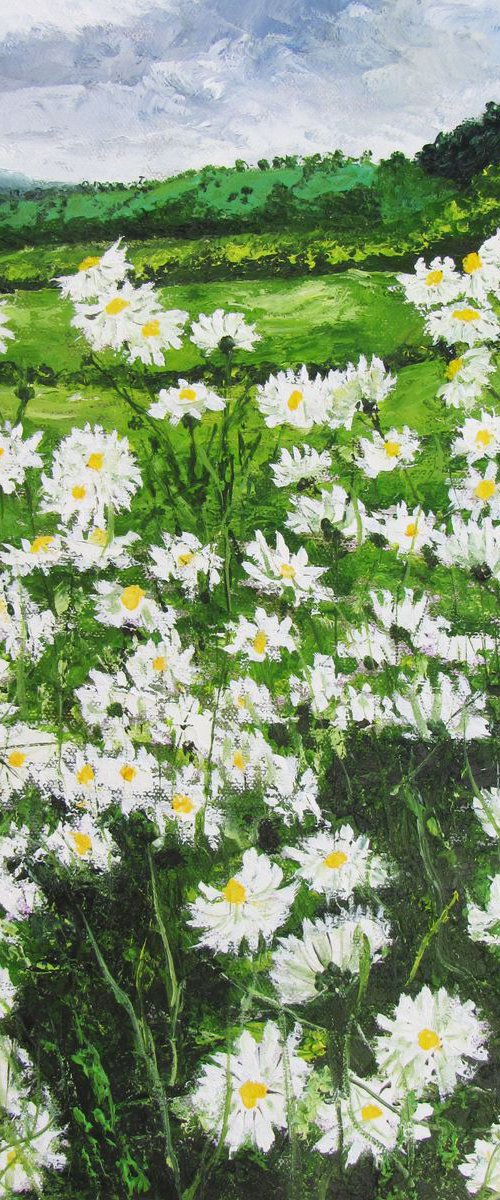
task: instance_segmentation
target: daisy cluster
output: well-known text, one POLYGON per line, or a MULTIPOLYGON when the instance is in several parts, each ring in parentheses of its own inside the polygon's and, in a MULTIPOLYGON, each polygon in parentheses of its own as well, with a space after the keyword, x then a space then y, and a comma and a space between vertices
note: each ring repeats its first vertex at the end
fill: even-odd
MULTIPOLYGON (((176 1107, 187 1129, 197 1126, 230 1155, 253 1147, 263 1152, 299 1131, 318 1155, 341 1155, 349 1167, 362 1158, 406 1157, 415 1143, 431 1137, 436 1107, 472 1077, 487 1057, 488 1024, 466 987, 407 983, 393 1005, 363 1005, 366 991, 401 947, 394 911, 399 869, 384 841, 338 812, 329 772, 333 756, 343 766, 351 738, 432 756, 443 744, 486 743, 497 719, 491 694, 498 649, 495 619, 466 625, 443 602, 433 572, 490 596, 500 582, 500 418, 484 395, 494 371, 493 346, 500 333, 494 302, 500 287, 499 233, 463 260, 463 273, 448 258, 416 263, 415 274, 398 277, 407 299, 424 314, 427 332, 447 361, 437 401, 445 426, 446 487, 432 509, 414 469, 428 454, 429 435, 398 419, 397 378, 376 355, 314 373, 306 365, 277 372, 235 399, 231 392, 231 364, 255 348, 260 335, 243 314, 217 310, 190 323, 190 340, 205 357, 203 382, 179 377, 175 386, 157 388, 151 373, 138 436, 90 423, 71 429, 52 449, 18 422, 0 429, 0 489, 9 502, 26 505, 25 535, 4 540, 0 548, 0 798, 7 821, 0 842, 0 896, 7 942, 19 945, 23 928, 44 906, 43 871, 61 873, 68 884, 121 871, 123 853, 117 830, 146 829, 151 856, 174 845, 191 870, 180 904, 185 951, 244 993, 238 1032, 203 1060, 176 1107), (315 1064, 307 1053, 307 1028, 335 1041, 343 1022, 331 1013, 346 1012, 338 1070, 315 1064), (192 484, 214 489, 205 503, 199 486, 192 503, 176 477, 171 431, 190 456, 192 484), (247 466, 233 429, 244 404, 259 432, 255 464, 247 466), (167 482, 160 510, 147 514, 151 460, 164 454, 157 477, 167 482), (44 821, 35 828, 16 818, 19 805, 36 794, 43 801, 44 821), (226 363, 228 384, 222 396, 210 379, 211 356, 226 363), (39 689, 37 672, 46 666, 57 703, 39 689), (344 584, 362 562, 362 585, 344 584), (70 669, 83 659, 85 677, 75 682, 70 669), (283 514, 280 529, 268 522, 269 509, 283 514), (263 847, 262 826, 274 835, 263 847)), ((61 294, 74 304, 73 324, 96 355, 113 353, 126 363, 164 368, 167 352, 180 346, 189 314, 165 308, 151 283, 135 287, 126 248, 118 241, 101 256, 86 257, 75 274, 58 279, 61 294)), ((3 1174, 13 1192, 38 1185, 40 1167, 63 1165, 48 1098, 38 1109, 20 1084, 19 1094, 1 1096, 10 1131, 24 1121, 23 1154, 6 1147, 3 1174)), ((465 898, 468 936, 494 952, 500 941, 500 871, 465 898)), ((499 1191, 498 1124, 459 1166, 470 1192, 499 1191)), ((471 773, 470 817, 480 843, 496 848, 500 834, 500 789, 480 787, 471 773)), ((399 804, 411 786, 405 777, 390 798, 399 804)), ((31 1066, 21 1059, 12 1076, 29 1079, 31 1066)))

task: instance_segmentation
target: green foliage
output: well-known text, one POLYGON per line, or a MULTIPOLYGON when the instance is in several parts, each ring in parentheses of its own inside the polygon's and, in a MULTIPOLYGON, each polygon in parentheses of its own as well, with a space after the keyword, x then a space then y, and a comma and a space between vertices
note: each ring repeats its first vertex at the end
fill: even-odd
POLYGON ((492 163, 498 164, 500 157, 500 104, 493 102, 489 102, 480 118, 466 120, 452 131, 439 133, 434 143, 425 145, 416 157, 423 169, 431 175, 439 175, 455 181, 462 187, 468 184, 474 176, 492 163))

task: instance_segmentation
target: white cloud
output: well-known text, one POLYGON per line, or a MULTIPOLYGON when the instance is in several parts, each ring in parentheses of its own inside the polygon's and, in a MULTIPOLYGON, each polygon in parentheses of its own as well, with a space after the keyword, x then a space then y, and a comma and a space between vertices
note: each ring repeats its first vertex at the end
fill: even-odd
POLYGON ((0 38, 16 35, 24 35, 34 31, 56 30, 72 35, 86 27, 106 25, 121 25, 156 7, 168 11, 168 0, 4 0, 0 12, 0 38))
MULTIPOLYGON (((269 16, 258 0, 240 0, 229 12, 226 0, 105 0, 63 0, 18 0, 17 20, 40 20, 45 10, 71 38, 70 53, 56 86, 47 70, 39 86, 31 86, 25 50, 19 51, 15 92, 0 91, 0 125, 3 131, 0 167, 54 180, 123 179, 169 174, 208 163, 231 164, 237 156, 252 161, 275 154, 323 152, 338 147, 354 155, 369 147, 380 157, 398 148, 412 154, 422 143, 467 116, 480 113, 488 99, 500 100, 500 24, 497 0, 281 0, 269 16), (74 42, 79 21, 98 21, 103 11, 116 28, 104 42, 87 32, 74 42)), ((31 46, 33 76, 43 49, 38 32, 31 46)))

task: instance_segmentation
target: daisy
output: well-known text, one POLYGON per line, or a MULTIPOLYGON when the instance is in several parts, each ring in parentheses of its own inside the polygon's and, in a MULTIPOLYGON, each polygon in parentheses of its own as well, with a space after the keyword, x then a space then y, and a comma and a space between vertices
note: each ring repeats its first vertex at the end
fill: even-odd
POLYGON ((221 694, 219 705, 220 720, 234 722, 241 725, 248 724, 279 723, 281 719, 275 706, 269 689, 263 684, 257 684, 250 676, 230 680, 228 688, 221 694))
POLYGON ((367 525, 372 532, 379 533, 400 556, 411 553, 419 554, 423 547, 432 543, 435 518, 432 512, 425 514, 418 505, 410 512, 405 502, 401 501, 397 505, 372 516, 367 521, 367 525))
POLYGON ((443 339, 448 345, 453 346, 458 343, 463 344, 470 348, 479 342, 496 341, 500 334, 500 324, 492 309, 486 305, 479 307, 466 301, 453 304, 428 314, 426 321, 426 331, 435 343, 443 339))
POLYGON ((130 500, 142 483, 141 475, 129 447, 128 439, 119 435, 116 430, 107 434, 99 424, 92 428, 88 422, 83 429, 75 428, 62 440, 54 453, 51 476, 42 475, 43 494, 42 511, 57 512, 65 524, 73 521, 84 529, 91 524, 101 527, 105 524, 106 510, 110 508, 116 511, 130 508, 130 500))
POLYGON ((45 783, 50 771, 54 772, 57 755, 57 740, 54 735, 19 722, 12 725, 0 725, 0 794, 5 801, 14 792, 21 791, 28 781, 34 780, 41 789, 45 783))
POLYGON ((347 423, 345 417, 340 421, 342 402, 346 403, 349 396, 351 405, 355 404, 351 418, 358 409, 365 408, 372 412, 384 401, 395 386, 397 381, 395 377, 390 375, 381 359, 374 355, 369 363, 364 355, 361 355, 357 365, 350 363, 342 374, 342 379, 339 387, 334 389, 332 405, 329 418, 329 424, 331 428, 337 428, 340 424, 349 429, 351 422, 347 423))
POLYGON ((398 281, 404 289, 407 301, 424 310, 436 305, 446 304, 463 294, 463 281, 460 275, 456 270, 454 260, 449 257, 443 258, 435 257, 428 266, 422 256, 415 262, 414 274, 401 274, 397 276, 398 281))
POLYGON ((123 282, 128 271, 132 270, 132 266, 126 259, 127 251, 126 247, 121 247, 119 239, 100 256, 92 255, 87 256, 79 263, 77 273, 56 278, 55 282, 60 286, 62 298, 68 298, 77 303, 95 298, 115 288, 123 282))
POLYGON ((255 662, 273 661, 281 659, 283 649, 293 652, 296 648, 296 641, 291 632, 292 628, 292 619, 288 617, 281 620, 274 614, 267 614, 263 607, 257 607, 252 621, 240 615, 237 623, 229 623, 226 627, 227 632, 234 635, 234 639, 222 648, 230 655, 241 654, 250 661, 255 662))
POLYGON ((435 994, 425 985, 415 998, 404 995, 400 998, 393 1018, 378 1015, 378 1025, 385 1032, 375 1039, 375 1053, 380 1069, 398 1086, 415 1091, 418 1097, 430 1084, 436 1084, 441 1096, 449 1095, 460 1079, 470 1079, 476 1068, 476 1064, 488 1058, 484 1043, 487 1030, 485 1023, 477 1017, 475 1003, 452 996, 442 986, 435 994))
POLYGON ((127 349, 129 362, 139 357, 146 363, 154 362, 158 365, 164 365, 164 350, 172 348, 180 349, 182 330, 188 315, 185 311, 175 310, 167 312, 162 309, 152 284, 145 284, 137 289, 126 280, 120 288, 115 287, 100 295, 94 304, 78 303, 71 324, 80 330, 95 351, 127 349))
POLYGON ((482 260, 489 265, 495 266, 500 268, 500 229, 497 228, 497 232, 484 242, 480 247, 479 252, 482 260))
POLYGON ((316 601, 331 599, 331 591, 319 585, 319 579, 328 569, 309 565, 307 551, 302 546, 296 554, 289 549, 280 533, 276 534, 276 549, 269 546, 262 532, 257 530, 253 541, 246 545, 245 549, 249 558, 241 564, 250 577, 249 585, 272 595, 283 595, 292 594, 294 606, 307 601, 316 601))
POLYGON ((467 679, 462 674, 453 679, 440 673, 433 686, 427 677, 416 678, 405 687, 404 691, 394 693, 392 699, 396 722, 406 728, 406 737, 428 740, 433 737, 433 727, 440 725, 444 726, 449 737, 459 740, 473 740, 488 737, 490 728, 483 714, 486 707, 486 698, 478 693, 473 693, 467 679))
POLYGON ((472 571, 478 568, 492 574, 496 578, 500 578, 500 527, 494 523, 489 516, 483 518, 480 523, 473 515, 467 522, 460 514, 454 514, 451 519, 452 530, 448 535, 443 529, 434 532, 434 551, 438 559, 445 565, 455 565, 472 571))
POLYGON ((366 509, 362 501, 350 497, 343 487, 334 483, 328 490, 321 488, 321 495, 319 499, 305 495, 290 498, 293 510, 287 514, 286 526, 296 534, 323 535, 325 526, 337 528, 345 538, 355 538, 359 544, 364 540, 368 527, 366 519, 366 509))
POLYGON ((377 431, 373 432, 371 438, 361 438, 359 442, 360 455, 354 460, 357 467, 363 471, 369 478, 375 478, 382 472, 392 471, 411 464, 414 460, 420 446, 418 437, 405 425, 400 432, 393 428, 385 435, 381 436, 377 431))
POLYGON ((161 740, 170 740, 177 747, 193 748, 204 757, 208 757, 212 745, 214 724, 214 713, 202 707, 199 700, 188 692, 181 692, 176 698, 167 702, 162 709, 157 723, 150 722, 154 736, 161 740))
POLYGON ((306 701, 310 703, 312 712, 319 714, 326 710, 332 699, 340 697, 342 689, 342 683, 338 677, 334 660, 331 656, 315 653, 312 665, 305 667, 301 678, 291 675, 290 680, 290 692, 291 702, 295 706, 306 701))
POLYGON ((300 1031, 297 1026, 284 1045, 278 1026, 273 1021, 266 1021, 260 1042, 245 1030, 238 1038, 233 1053, 218 1052, 204 1068, 198 1086, 190 1098, 190 1103, 205 1130, 218 1142, 224 1128, 224 1139, 231 1155, 244 1145, 251 1145, 266 1153, 274 1143, 276 1130, 287 1130, 290 1118, 290 1105, 302 1095, 311 1066, 295 1053, 300 1031))
POLYGON ((304 919, 301 939, 293 935, 278 939, 278 948, 273 952, 270 976, 283 1004, 304 1004, 314 999, 322 988, 321 977, 330 967, 335 967, 342 973, 358 974, 366 938, 372 960, 377 961, 381 956, 380 951, 389 944, 389 926, 382 916, 375 917, 359 909, 337 919, 329 914, 313 922, 308 919, 304 919))
POLYGON ((12 494, 17 486, 23 483, 27 469, 41 467, 43 466, 42 458, 35 452, 43 436, 42 432, 38 432, 30 437, 23 440, 23 431, 21 423, 13 427, 7 422, 0 431, 0 490, 7 494, 12 494))
POLYGON ((150 640, 138 646, 136 650, 125 659, 124 667, 136 687, 160 693, 175 693, 190 686, 194 681, 196 673, 193 658, 195 651, 192 645, 183 649, 177 630, 173 627, 167 636, 159 641, 150 640))
POLYGON ((346 630, 346 641, 337 644, 337 653, 340 657, 353 658, 360 664, 370 660, 378 665, 385 663, 395 664, 398 660, 398 651, 391 637, 386 633, 370 623, 359 629, 351 627, 346 630))
POLYGON ((91 814, 85 812, 78 818, 60 824, 55 831, 43 838, 39 853, 41 857, 47 854, 54 854, 65 867, 89 865, 100 871, 107 870, 117 856, 117 850, 112 841, 110 834, 105 830, 98 828, 91 814))
POLYGON ((8 313, 5 311, 6 307, 6 301, 0 301, 0 353, 6 353, 8 346, 8 340, 15 338, 15 334, 7 327, 8 313))
POLYGON ((238 790, 254 787, 257 783, 267 782, 273 775, 273 752, 260 731, 247 731, 238 726, 232 729, 220 730, 216 736, 213 748, 213 757, 225 778, 238 790))
POLYGON ((179 582, 186 595, 192 600, 200 586, 199 575, 206 579, 208 586, 211 590, 220 582, 223 560, 216 552, 214 543, 204 546, 194 534, 186 533, 176 536, 166 533, 163 536, 164 547, 150 547, 151 556, 153 560, 152 571, 155 577, 163 581, 174 579, 179 582))
POLYGON ((286 424, 306 431, 316 424, 324 424, 330 396, 329 383, 318 374, 310 379, 306 366, 302 366, 297 374, 290 370, 280 372, 276 375, 271 375, 265 384, 258 386, 256 396, 257 405, 269 429, 286 424))
POLYGON ((108 788, 104 787, 100 774, 101 756, 96 747, 90 744, 80 747, 66 742, 62 747, 59 767, 62 794, 66 803, 76 810, 88 810, 95 817, 112 802, 112 797, 108 788))
POLYGON ((437 394, 448 407, 462 408, 468 411, 474 407, 484 388, 488 385, 489 377, 495 370, 492 352, 482 345, 468 350, 458 357, 451 360, 446 369, 446 383, 440 387, 437 394))
POLYGON ((22 1103, 13 1103, 13 1118, 10 1131, 6 1128, 4 1134, 4 1144, 0 1150, 0 1175, 2 1190, 4 1196, 35 1190, 40 1193, 44 1184, 44 1173, 47 1169, 54 1170, 62 1170, 66 1162, 66 1157, 63 1149, 62 1132, 57 1128, 51 1111, 42 1104, 28 1101, 23 1096, 22 1103))
POLYGON ((152 312, 147 318, 136 323, 129 329, 127 339, 127 359, 131 364, 138 359, 146 365, 165 366, 165 351, 173 349, 177 350, 181 348, 183 328, 188 317, 187 311, 179 310, 162 310, 155 305, 152 312))
POLYGON ((226 406, 225 401, 203 383, 191 383, 184 379, 179 379, 177 386, 160 390, 157 401, 152 404, 148 410, 150 415, 158 419, 169 419, 171 425, 176 427, 185 415, 199 421, 207 411, 215 412, 223 410, 226 406))
POLYGON ((135 749, 132 743, 128 741, 115 757, 103 755, 100 760, 98 774, 98 782, 103 784, 126 816, 135 809, 147 807, 148 800, 158 787, 158 773, 156 759, 143 747, 135 749))
POLYGON ((483 473, 471 467, 468 476, 457 486, 452 486, 449 490, 450 504, 456 509, 471 512, 473 516, 486 514, 494 520, 500 518, 500 486, 497 482, 497 468, 496 463, 490 462, 483 473))
POLYGON ((458 1169, 466 1180, 467 1191, 472 1195, 479 1193, 485 1196, 492 1193, 496 1196, 500 1193, 500 1124, 493 1124, 490 1129, 486 1138, 475 1139, 473 1152, 467 1155, 464 1162, 459 1165, 458 1169))
POLYGON ((479 795, 475 795, 473 799, 473 809, 476 816, 481 823, 483 830, 487 837, 494 839, 500 839, 500 789, 494 787, 490 789, 480 789, 479 795))
POLYGON ((464 273, 463 280, 464 285, 463 290, 464 294, 478 304, 487 304, 490 293, 497 293, 500 282, 500 266, 492 263, 483 258, 480 247, 479 252, 470 252, 463 258, 462 263, 464 273))
POLYGON ((388 884, 388 873, 383 860, 371 851, 369 839, 364 835, 356 836, 351 826, 346 823, 337 830, 325 829, 307 838, 297 847, 286 847, 282 854, 299 864, 298 877, 306 880, 315 891, 323 893, 329 898, 349 898, 358 887, 381 887, 388 884))
POLYGON ((205 353, 210 354, 217 349, 223 353, 229 355, 235 350, 252 351, 256 342, 260 340, 260 336, 256 330, 255 325, 247 323, 243 315, 239 313, 225 312, 221 309, 217 309, 209 316, 202 314, 191 324, 191 341, 205 353))
POLYGON ((483 410, 480 418, 467 418, 458 433, 451 446, 451 456, 465 456, 471 464, 484 457, 495 458, 500 451, 500 416, 487 412, 483 410))
POLYGON ((500 945, 500 873, 490 880, 490 891, 488 901, 485 909, 470 903, 468 907, 468 929, 469 935, 473 940, 496 946, 500 945))
POLYGON ((319 453, 311 446, 304 444, 300 446, 293 446, 291 453, 286 449, 282 449, 278 461, 269 465, 274 477, 273 481, 275 486, 280 488, 289 486, 302 480, 321 481, 329 479, 332 462, 331 455, 326 451, 319 453))
POLYGON ((64 533, 63 541, 65 559, 70 562, 77 571, 82 572, 89 570, 104 570, 111 566, 119 568, 124 568, 130 566, 130 549, 140 539, 140 535, 131 531, 122 536, 111 536, 107 529, 95 526, 85 533, 78 525, 73 529, 64 533))
POLYGON ((61 563, 64 559, 64 548, 60 536, 42 534, 34 537, 31 541, 22 537, 20 549, 8 544, 0 552, 0 561, 12 570, 15 575, 24 576, 37 569, 41 570, 43 574, 48 573, 52 567, 61 563))
POLYGON ((371 1155, 377 1163, 387 1154, 395 1150, 396 1146, 405 1141, 418 1141, 431 1137, 431 1131, 422 1123, 432 1116, 433 1110, 429 1104, 419 1103, 413 1111, 405 1112, 405 1105, 400 1093, 393 1082, 375 1077, 351 1081, 348 1095, 339 1094, 333 1103, 323 1103, 318 1110, 316 1122, 325 1133, 315 1147, 320 1153, 333 1154, 341 1147, 347 1151, 347 1166, 353 1166, 362 1156, 371 1155))
MULTIPOLYGON (((124 586, 117 582, 100 581, 96 584, 93 598, 95 602, 95 619, 101 623, 118 627, 126 625, 139 626, 151 632, 159 629, 160 610, 158 606, 141 586, 135 583, 124 586)), ((161 613, 162 618, 169 619, 169 611, 161 613)), ((171 609, 171 618, 170 623, 173 624, 175 618, 171 609)))
MULTIPOLYGON (((209 844, 214 848, 220 840, 220 829, 223 815, 212 804, 207 803, 206 784, 203 773, 192 764, 177 771, 172 782, 168 787, 168 799, 160 801, 150 810, 163 835, 167 827, 167 823, 175 825, 181 839, 193 843, 197 827, 204 833, 209 844)), ((218 791, 212 772, 211 787, 211 797, 218 791)))
POLYGON ((308 813, 319 823, 322 819, 322 814, 317 802, 318 792, 318 781, 311 768, 306 768, 300 775, 298 758, 292 756, 282 757, 277 776, 273 782, 264 793, 263 800, 269 808, 283 818, 285 825, 289 825, 294 821, 302 822, 308 813))
POLYGON ((297 887, 296 881, 282 887, 283 871, 264 854, 259 854, 253 848, 244 852, 242 868, 220 889, 200 882, 198 898, 189 906, 190 916, 188 923, 203 932, 197 944, 222 953, 237 952, 244 940, 250 951, 256 951, 261 937, 269 943, 276 929, 286 921, 297 887))
POLYGON ((11 581, 7 576, 0 580, 0 642, 9 656, 14 659, 23 652, 32 663, 38 661, 48 645, 53 644, 56 628, 56 621, 53 613, 49 610, 40 610, 19 580, 11 581))

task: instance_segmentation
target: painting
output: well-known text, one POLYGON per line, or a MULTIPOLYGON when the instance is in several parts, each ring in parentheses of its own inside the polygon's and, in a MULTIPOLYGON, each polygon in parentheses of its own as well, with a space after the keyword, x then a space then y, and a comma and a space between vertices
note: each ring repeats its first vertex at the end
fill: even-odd
POLYGON ((72 0, 2 0, 0 21, 0 1197, 51 1200, 490 1200, 500 1197, 500 631, 500 25, 495 0, 72 0))

